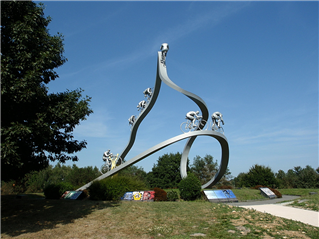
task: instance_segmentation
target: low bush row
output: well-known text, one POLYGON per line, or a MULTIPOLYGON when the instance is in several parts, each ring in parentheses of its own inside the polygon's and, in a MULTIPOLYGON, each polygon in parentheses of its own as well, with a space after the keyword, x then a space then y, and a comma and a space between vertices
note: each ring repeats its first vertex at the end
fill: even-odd
MULTIPOLYGON (((123 196, 125 192, 134 191, 143 191, 147 190, 147 186, 143 181, 138 178, 124 175, 118 175, 98 181, 93 182, 88 189, 88 193, 91 200, 119 200, 123 196)), ((181 199, 186 200, 193 200, 197 199, 201 197, 201 186, 200 182, 194 174, 190 173, 186 178, 182 179, 178 186, 180 193, 181 199)), ((44 188, 44 194, 47 199, 59 199, 65 191, 71 191, 75 189, 73 185, 67 182, 60 182, 62 183, 51 184, 44 188)), ((154 188, 155 194, 154 201, 175 201, 179 198, 178 194, 176 190, 169 191, 167 192, 162 189, 158 188, 154 188)))

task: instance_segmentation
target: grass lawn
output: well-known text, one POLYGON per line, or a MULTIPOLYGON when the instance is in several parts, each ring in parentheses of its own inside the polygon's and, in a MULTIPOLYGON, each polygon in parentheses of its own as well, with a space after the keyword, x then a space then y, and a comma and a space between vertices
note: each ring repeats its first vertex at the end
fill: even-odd
POLYGON ((25 196, 19 199, 12 195, 2 195, 1 232, 1 238, 117 238, 197 238, 193 235, 204 235, 208 238, 319 238, 319 228, 255 211, 222 204, 217 204, 204 201, 184 202, 118 202, 83 200, 79 201, 71 200, 53 200, 39 199, 40 196, 25 196))
POLYGON ((289 195, 296 195, 301 196, 300 199, 297 199, 292 202, 294 203, 292 203, 287 206, 292 206, 294 207, 306 209, 310 210, 319 211, 319 189, 281 189, 279 190, 282 194, 289 195), (311 193, 316 193, 314 194, 309 194, 311 193))

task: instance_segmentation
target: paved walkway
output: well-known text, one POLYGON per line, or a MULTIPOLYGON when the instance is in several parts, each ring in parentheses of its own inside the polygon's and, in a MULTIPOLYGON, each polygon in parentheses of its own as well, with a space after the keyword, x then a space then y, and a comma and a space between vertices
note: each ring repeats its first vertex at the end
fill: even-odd
POLYGON ((291 196, 283 195, 283 197, 281 198, 267 200, 259 201, 254 201, 234 203, 229 203, 229 205, 237 206, 247 208, 254 209, 261 212, 268 213, 280 217, 297 221, 314 226, 319 227, 319 212, 315 211, 307 210, 296 208, 290 206, 286 206, 288 203, 277 203, 282 201, 293 200, 299 198, 298 196, 291 196))

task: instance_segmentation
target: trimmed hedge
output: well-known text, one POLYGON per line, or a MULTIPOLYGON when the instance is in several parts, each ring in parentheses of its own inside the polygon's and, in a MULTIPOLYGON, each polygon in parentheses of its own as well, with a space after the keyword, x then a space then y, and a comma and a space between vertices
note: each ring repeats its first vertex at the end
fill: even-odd
POLYGON ((94 181, 88 189, 91 201, 92 200, 119 200, 123 196, 125 192, 132 191, 142 191, 147 189, 147 188, 144 182, 139 179, 135 177, 127 176, 121 176, 117 175, 117 176, 110 177, 99 181, 94 181))
POLYGON ((181 180, 181 181, 178 186, 178 187, 180 191, 180 197, 185 200, 195 200, 201 197, 201 183, 199 179, 192 173, 189 173, 187 177, 181 180))

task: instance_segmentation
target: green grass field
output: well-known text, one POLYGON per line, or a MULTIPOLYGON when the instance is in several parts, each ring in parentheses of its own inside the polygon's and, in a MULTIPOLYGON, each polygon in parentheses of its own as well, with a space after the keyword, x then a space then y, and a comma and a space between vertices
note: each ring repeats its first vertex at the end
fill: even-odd
MULTIPOLYGON (((208 238, 319 238, 318 228, 301 223, 246 209, 199 200, 192 202, 181 201, 177 202, 118 202, 83 200, 79 201, 69 200, 45 200, 41 195, 29 194, 18 199, 13 195, 2 195, 1 238, 193 238, 197 235, 200 237, 204 235, 208 238)), ((241 193, 234 190, 235 195, 246 200, 256 200, 255 189, 240 189, 241 193)), ((304 197, 309 196, 304 191, 304 197)))

